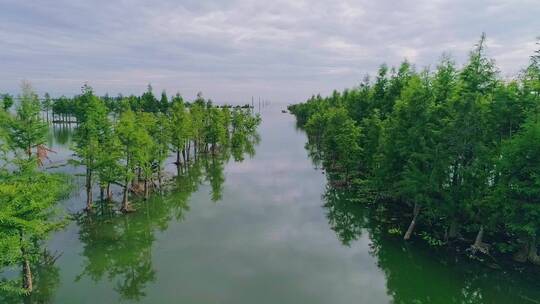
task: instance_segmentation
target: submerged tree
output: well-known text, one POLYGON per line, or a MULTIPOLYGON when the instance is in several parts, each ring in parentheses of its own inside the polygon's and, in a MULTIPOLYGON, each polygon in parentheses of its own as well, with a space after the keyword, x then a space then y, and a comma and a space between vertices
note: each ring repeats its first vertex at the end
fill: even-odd
POLYGON ((26 155, 31 158, 33 154, 33 149, 37 149, 37 147, 44 144, 46 140, 47 125, 43 123, 40 117, 40 105, 38 97, 31 87, 30 83, 23 81, 21 87, 20 103, 17 108, 15 117, 10 122, 9 128, 10 142, 13 146, 14 150, 20 150, 25 151, 26 155))
POLYGON ((148 157, 149 151, 146 151, 146 146, 151 143, 151 139, 148 133, 141 126, 137 121, 136 114, 130 110, 126 110, 120 117, 115 129, 121 144, 121 148, 122 160, 124 168, 122 174, 124 182, 123 189, 123 196, 121 210, 123 212, 129 212, 133 210, 130 205, 128 197, 130 185, 136 175, 135 170, 137 166, 146 161, 148 157))
POLYGON ((60 227, 63 222, 58 216, 53 216, 56 204, 66 191, 66 179, 60 175, 56 175, 40 172, 35 169, 36 163, 31 160, 20 160, 20 169, 11 173, 4 172, 0 174, 0 231, 1 236, 0 241, 0 262, 2 266, 21 265, 23 276, 21 282, 8 281, 0 284, 0 289, 23 294, 30 294, 34 288, 31 264, 37 262, 43 253, 40 248, 41 241, 45 239, 50 232, 60 227))
POLYGON ((104 166, 109 165, 106 160, 101 160, 98 158, 103 157, 107 158, 106 153, 115 153, 111 151, 104 150, 112 147, 105 144, 110 139, 112 130, 107 115, 108 113, 103 101, 94 95, 91 87, 86 87, 82 97, 84 104, 84 108, 80 117, 80 123, 76 131, 75 141, 76 145, 74 148, 75 155, 79 159, 77 163, 86 167, 86 191, 87 195, 86 210, 91 211, 93 204, 93 198, 92 191, 95 171, 98 170, 100 165, 104 166))
POLYGON ((539 121, 540 89, 540 50, 534 54, 528 67, 523 71, 518 79, 506 82, 501 79, 494 61, 487 57, 484 34, 480 41, 470 53, 468 61, 462 68, 457 68, 451 59, 444 55, 435 72, 425 71, 417 73, 407 61, 396 69, 382 65, 374 82, 365 81, 358 87, 325 97, 313 96, 304 103, 290 106, 290 111, 297 116, 297 122, 308 134, 310 154, 322 162, 331 184, 335 186, 336 179, 343 175, 345 167, 351 169, 352 182, 344 184, 361 196, 358 200, 386 212, 388 217, 399 220, 397 231, 403 232, 404 239, 411 239, 415 234, 433 245, 453 244, 473 239, 469 252, 473 254, 505 253, 520 248, 516 255, 517 259, 537 263, 536 226, 534 199, 535 123, 539 121), (491 247, 484 241, 485 237, 491 241, 491 247))

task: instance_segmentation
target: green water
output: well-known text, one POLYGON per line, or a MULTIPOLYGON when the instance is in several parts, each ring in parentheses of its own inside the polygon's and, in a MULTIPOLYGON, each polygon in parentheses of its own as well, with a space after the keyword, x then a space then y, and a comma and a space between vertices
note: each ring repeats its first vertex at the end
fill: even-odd
MULTIPOLYGON (((243 161, 206 160, 179 181, 174 192, 137 205, 138 211, 128 216, 119 216, 103 208, 98 209, 95 216, 77 218, 62 231, 54 234, 48 245, 48 252, 57 258, 55 263, 36 269, 36 289, 35 302, 56 303, 383 303, 540 303, 540 271, 532 274, 495 270, 439 252, 428 251, 418 244, 406 245, 398 238, 392 238, 369 223, 362 208, 348 200, 348 194, 327 188, 325 176, 313 166, 304 147, 306 140, 305 134, 295 128, 294 116, 281 113, 278 105, 262 109, 263 122, 260 128, 260 141, 253 156, 246 155, 243 161)), ((50 144, 58 153, 51 155, 52 167, 69 157, 70 129, 56 127, 50 136, 50 144)), ((84 192, 75 191, 63 204, 70 213, 80 211, 84 205, 84 192)), ((81 174, 82 168, 61 167, 52 170, 81 174)), ((75 182, 82 184, 82 178, 76 178, 75 182)))

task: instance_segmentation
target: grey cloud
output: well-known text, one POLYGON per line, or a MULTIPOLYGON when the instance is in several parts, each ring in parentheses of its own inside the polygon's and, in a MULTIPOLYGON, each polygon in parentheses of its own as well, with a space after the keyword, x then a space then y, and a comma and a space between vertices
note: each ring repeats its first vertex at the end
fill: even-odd
POLYGON ((340 89, 356 85, 366 73, 373 73, 383 61, 394 66, 406 57, 419 67, 435 65, 442 52, 450 52, 461 64, 482 31, 488 32, 488 53, 496 59, 504 75, 514 75, 524 66, 535 47, 534 40, 540 33, 540 7, 535 0, 452 1, 448 0, 397 1, 303 0, 250 1, 246 0, 222 1, 82 1, 22 1, 0 0, 0 42, 0 91, 16 92, 21 79, 31 80, 40 92, 48 91, 54 94, 75 94, 83 82, 88 81, 100 93, 139 93, 151 82, 157 90, 166 89, 171 93, 179 91, 189 98, 199 91, 217 101, 245 102, 253 96, 260 96, 278 102, 292 102, 302 100, 314 93, 328 94, 333 88, 340 89))

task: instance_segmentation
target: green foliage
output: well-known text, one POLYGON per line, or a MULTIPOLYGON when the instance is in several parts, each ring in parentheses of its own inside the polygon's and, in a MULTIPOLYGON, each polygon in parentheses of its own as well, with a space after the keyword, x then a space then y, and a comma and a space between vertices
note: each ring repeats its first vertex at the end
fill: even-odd
POLYGON ((497 185, 497 191, 494 197, 497 201, 507 227, 514 233, 521 236, 537 236, 540 232, 540 128, 540 122, 535 119, 531 119, 524 126, 521 131, 504 143, 499 164, 500 181, 497 185))
POLYGON ((308 149, 315 161, 323 164, 329 180, 334 187, 350 187, 365 200, 367 194, 372 205, 385 210, 401 221, 401 226, 392 226, 392 232, 405 231, 407 222, 413 219, 406 234, 413 233, 416 225, 420 226, 422 239, 434 246, 446 244, 449 239, 461 237, 478 240, 476 246, 482 246, 484 233, 489 236, 493 249, 506 252, 511 248, 527 248, 530 262, 539 263, 536 247, 540 224, 540 211, 537 199, 540 195, 536 162, 539 157, 540 128, 538 112, 540 103, 540 58, 537 51, 532 57, 529 65, 516 80, 506 82, 500 79, 495 63, 485 55, 485 35, 470 53, 468 61, 460 70, 448 56, 443 56, 435 71, 418 72, 405 60, 398 69, 381 66, 373 83, 367 77, 358 87, 326 97, 314 96, 304 103, 289 106, 289 110, 296 116, 298 125, 305 129, 309 137, 308 149), (344 182, 347 175, 353 182, 344 182))
POLYGON ((2 97, 2 109, 6 111, 7 111, 13 106, 14 102, 13 96, 12 96, 8 94, 3 94, 2 97))
MULTIPOLYGON (((43 253, 40 248, 42 242, 49 233, 61 227, 65 223, 59 213, 56 207, 57 202, 68 193, 69 184, 64 176, 36 171, 34 161, 20 160, 25 163, 20 170, 10 173, 6 172, 0 173, 0 267, 14 266, 21 265, 24 261, 36 262, 40 259, 43 253)), ((19 294, 27 293, 19 279, 0 282, 0 289, 8 293, 19 294)))
MULTIPOLYGON (((140 183, 144 183, 145 199, 149 199, 150 190, 159 187, 160 194, 164 193, 171 180, 163 181, 165 162, 169 158, 171 150, 177 152, 178 180, 186 180, 190 185, 186 192, 193 191, 203 179, 203 164, 206 181, 212 186, 212 200, 220 200, 225 176, 223 172, 225 163, 229 160, 232 148, 235 159, 242 160, 245 154, 253 155, 258 138, 256 131, 261 119, 249 110, 235 109, 233 114, 228 107, 218 107, 203 99, 200 93, 193 104, 185 103, 178 93, 170 104, 164 91, 159 102, 154 98, 151 87, 140 97, 135 96, 112 98, 107 95, 101 98, 95 95, 91 87, 86 84, 82 87, 82 93, 72 98, 63 97, 53 100, 47 93, 42 104, 28 83, 23 82, 19 104, 14 115, 10 114, 5 99, 0 110, 0 271, 22 265, 22 278, 13 280, 0 279, 1 300, 16 299, 24 296, 30 301, 50 298, 46 288, 33 287, 33 279, 39 280, 41 286, 58 283, 58 273, 49 261, 54 260, 42 247, 43 241, 49 233, 61 227, 65 222, 54 206, 67 192, 69 184, 64 176, 38 171, 33 150, 38 158, 47 150, 44 146, 48 125, 42 121, 40 110, 48 111, 51 106, 54 113, 53 123, 77 120, 73 149, 74 158, 71 162, 85 168, 87 199, 86 210, 89 216, 104 208, 93 208, 93 189, 98 182, 103 193, 107 188, 107 199, 112 201, 111 184, 121 185, 124 191, 121 211, 128 212, 134 211, 128 199, 129 194, 140 195, 140 183), (210 145, 212 153, 205 155, 210 145), (27 157, 21 158, 21 152, 25 152, 27 157)), ((120 287, 127 293, 134 287, 128 284, 120 287)))
POLYGON ((31 86, 28 82, 23 82, 21 86, 22 93, 20 96, 20 103, 17 108, 15 117, 9 121, 9 142, 12 146, 12 149, 18 151, 24 151, 30 158, 32 155, 32 150, 38 146, 44 144, 46 141, 47 125, 40 119, 40 105, 38 97, 33 90, 31 86))

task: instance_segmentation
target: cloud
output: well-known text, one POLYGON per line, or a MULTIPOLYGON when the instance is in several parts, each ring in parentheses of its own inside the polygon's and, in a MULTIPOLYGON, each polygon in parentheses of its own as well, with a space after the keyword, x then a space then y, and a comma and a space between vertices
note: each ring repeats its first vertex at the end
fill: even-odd
POLYGON ((488 53, 497 60, 504 76, 515 74, 526 64, 535 47, 534 40, 540 33, 540 9, 535 0, 452 1, 448 0, 394 1, 304 0, 251 1, 247 0, 214 1, 85 1, 81 0, 31 1, 1 0, 0 48, 0 91, 16 92, 21 79, 29 79, 40 92, 48 91, 54 94, 75 94, 83 82, 88 81, 100 93, 140 93, 149 82, 158 90, 165 89, 171 93, 179 91, 189 98, 199 91, 216 101, 245 102, 255 95, 278 102, 293 102, 302 100, 314 93, 326 93, 356 85, 366 73, 373 73, 382 62, 395 65, 405 58, 420 66, 435 65, 442 52, 450 52, 461 64, 482 32, 488 32, 488 53))

